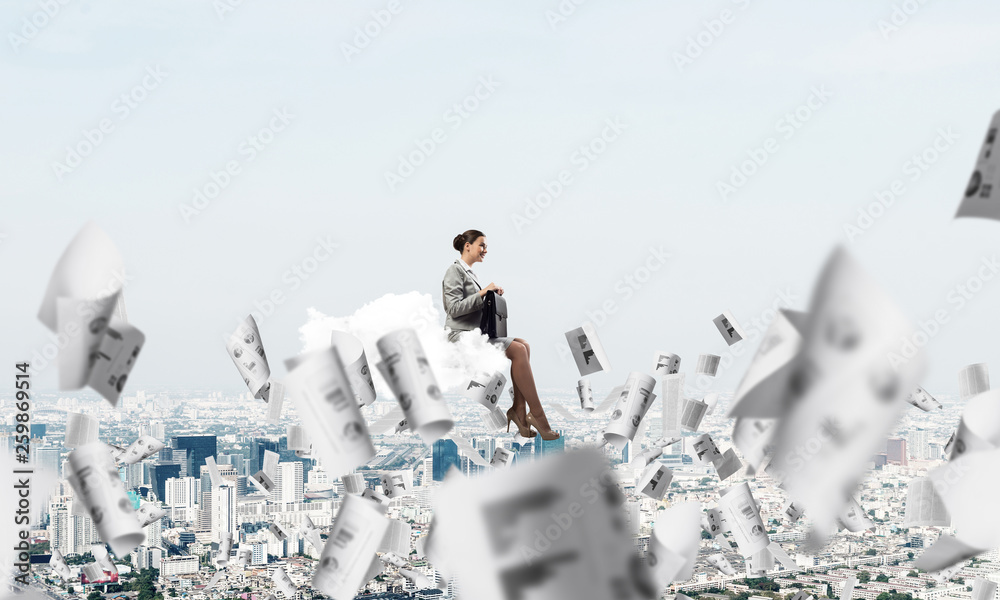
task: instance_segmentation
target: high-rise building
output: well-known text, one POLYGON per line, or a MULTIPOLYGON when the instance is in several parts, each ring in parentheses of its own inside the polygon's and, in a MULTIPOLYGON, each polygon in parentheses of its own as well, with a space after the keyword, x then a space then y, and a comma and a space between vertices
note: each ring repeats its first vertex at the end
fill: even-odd
POLYGON ((638 535, 640 531, 641 521, 641 502, 633 500, 625 501, 625 510, 628 517, 629 524, 632 535, 638 535))
POLYGON ((563 452, 565 448, 565 438, 562 434, 562 430, 556 431, 561 434, 558 439, 549 441, 543 440, 541 436, 537 435, 534 439, 534 455, 537 459, 553 453, 563 452))
POLYGON ((49 507, 49 511, 50 519, 48 527, 48 536, 51 548, 57 549, 64 554, 68 554, 68 543, 70 523, 69 519, 71 515, 70 508, 66 504, 65 498, 59 500, 50 502, 49 507))
POLYGON ((247 473, 246 468, 246 462, 245 457, 241 454, 220 454, 217 459, 217 463, 221 465, 223 464, 232 465, 236 470, 238 475, 252 475, 257 472, 252 473, 247 473))
POLYGON ((301 462, 279 462, 274 483, 275 486, 270 495, 269 500, 276 503, 302 502, 304 497, 303 478, 303 466, 301 462))
POLYGON ((30 437, 34 439, 41 439, 45 437, 46 433, 46 424, 40 423, 31 423, 29 428, 30 432, 30 437))
MULTIPOLYGON (((481 457, 487 461, 491 459, 496 447, 496 438, 490 437, 476 437, 471 440, 472 447, 481 457)), ((474 476, 483 473, 486 469, 472 461, 469 457, 463 455, 460 459, 460 466, 463 474, 467 476, 474 476)))
POLYGON ((65 555, 72 554, 83 554, 90 551, 91 545, 99 541, 100 537, 95 526, 89 516, 74 513, 73 504, 75 500, 71 497, 60 497, 53 500, 49 506, 50 519, 49 530, 49 537, 51 545, 65 555))
POLYGON ((278 443, 278 448, 279 460, 282 462, 293 462, 297 461, 302 463, 304 477, 308 478, 309 471, 316 465, 315 459, 299 457, 296 452, 287 448, 287 436, 280 436, 278 443))
POLYGON ((34 460, 36 467, 45 469, 51 472, 58 478, 62 476, 61 467, 61 448, 53 446, 32 446, 30 456, 34 460))
POLYGON ((172 462, 178 463, 181 467, 180 477, 192 476, 192 473, 188 469, 189 462, 188 459, 188 449, 172 449, 172 462))
POLYGON ((460 459, 459 467, 462 473, 466 477, 473 477, 480 473, 481 468, 469 459, 469 457, 463 454, 464 455, 460 455, 460 459))
POLYGON ((306 477, 306 482, 310 484, 318 486, 327 485, 333 483, 327 471, 320 466, 318 466, 310 471, 306 477))
POLYGON ((927 430, 918 429, 910 432, 907 441, 907 445, 909 452, 909 456, 916 459, 925 460, 930 458, 929 439, 927 430))
MULTIPOLYGON (((213 518, 213 512, 214 492, 207 464, 201 467, 200 490, 200 496, 199 529, 204 530, 208 530, 212 528, 213 518)), ((236 469, 231 465, 219 465, 218 469, 220 477, 224 482, 234 486, 238 496, 237 479, 236 469)))
POLYGON ((212 490, 211 527, 212 540, 216 542, 220 541, 222 532, 233 532, 235 541, 237 529, 237 495, 235 487, 227 482, 212 490))
POLYGON ((127 491, 138 488, 145 483, 144 476, 144 466, 141 462, 130 464, 122 464, 119 468, 120 475, 127 491))
POLYGON ((472 439, 472 444, 475 449, 479 451, 480 455, 488 461, 491 459, 497 447, 497 438, 490 436, 488 437, 477 437, 472 439))
POLYGON ((157 499, 165 498, 166 494, 165 486, 167 479, 180 477, 180 465, 172 462, 149 465, 149 472, 151 489, 155 492, 157 499))
POLYGON ((165 495, 161 500, 168 506, 178 508, 192 508, 196 506, 198 502, 196 491, 196 481, 193 477, 169 478, 165 483, 165 495))
POLYGON ((935 460, 940 459, 944 457, 943 450, 943 444, 936 442, 928 442, 927 447, 928 459, 935 460))
POLYGON ((138 570, 150 568, 160 569, 162 561, 164 557, 164 553, 161 549, 150 544, 146 543, 136 548, 131 554, 132 564, 134 568, 138 570))
POLYGON ((902 465, 908 465, 906 440, 899 438, 891 438, 887 440, 886 453, 886 459, 888 463, 902 465))
POLYGON ((165 433, 165 428, 164 424, 157 422, 149 422, 148 424, 140 425, 139 428, 139 436, 148 435, 158 440, 165 441, 166 438, 165 433))
POLYGON ((443 481, 446 473, 453 465, 461 468, 461 464, 456 443, 450 439, 440 439, 435 441, 432 447, 433 471, 433 481, 443 481))
MULTIPOLYGON (((253 543, 248 545, 252 549, 250 564, 255 565, 262 565, 267 564, 267 545, 263 543, 253 543)), ((246 546, 241 544, 241 548, 246 546)))
POLYGON ((422 461, 423 465, 420 483, 423 487, 429 485, 433 482, 433 458, 429 457, 422 461))
POLYGON ((279 453, 279 443, 265 438, 255 438, 250 445, 250 462, 247 468, 247 475, 251 476, 263 469, 263 464, 265 452, 268 451, 279 453))
POLYGON ((169 577, 177 575, 192 574, 198 573, 199 567, 199 560, 197 556, 175 556, 171 557, 166 557, 161 561, 160 574, 161 577, 169 577))
POLYGON ((162 538, 162 519, 157 519, 145 527, 144 529, 146 536, 145 544, 151 547, 160 547, 163 545, 162 538))
POLYGON ((205 459, 210 456, 215 456, 217 452, 217 440, 215 435, 200 435, 196 436, 175 436, 171 438, 171 448, 178 450, 187 450, 186 463, 186 472, 193 476, 200 473, 200 467, 206 464, 205 459))

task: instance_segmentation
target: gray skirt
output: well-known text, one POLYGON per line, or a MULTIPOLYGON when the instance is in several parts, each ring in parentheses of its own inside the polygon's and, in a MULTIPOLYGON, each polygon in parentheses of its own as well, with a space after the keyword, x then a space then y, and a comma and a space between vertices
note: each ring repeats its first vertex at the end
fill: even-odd
MULTIPOLYGON (((514 339, 513 337, 498 337, 494 338, 489 338, 488 342, 496 346, 505 352, 507 350, 514 339)), ((483 335, 480 329, 478 328, 472 330, 451 330, 448 335, 449 342, 456 342, 461 334, 469 332, 474 332, 478 335, 483 335)))

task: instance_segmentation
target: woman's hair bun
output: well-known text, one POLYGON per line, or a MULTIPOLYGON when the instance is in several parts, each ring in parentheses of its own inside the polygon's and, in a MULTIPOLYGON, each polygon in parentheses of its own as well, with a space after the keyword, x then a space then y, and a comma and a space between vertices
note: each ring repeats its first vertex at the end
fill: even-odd
POLYGON ((478 238, 486 235, 483 232, 475 229, 470 229, 456 236, 453 241, 453 245, 454 249, 460 252, 464 252, 464 247, 466 243, 472 244, 475 243, 478 238))

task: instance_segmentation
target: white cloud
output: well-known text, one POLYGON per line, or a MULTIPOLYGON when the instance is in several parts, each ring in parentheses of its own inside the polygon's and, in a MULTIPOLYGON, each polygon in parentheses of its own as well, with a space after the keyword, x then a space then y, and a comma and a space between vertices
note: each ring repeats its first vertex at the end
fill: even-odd
POLYGON ((449 342, 442 324, 443 320, 430 295, 414 291, 403 294, 387 294, 366 304, 347 317, 329 316, 314 308, 308 308, 308 320, 299 330, 304 352, 329 347, 333 330, 346 331, 362 341, 372 372, 379 398, 392 397, 388 387, 381 378, 375 365, 380 359, 376 344, 378 339, 389 332, 403 328, 411 328, 415 330, 432 367, 440 388, 446 393, 460 393, 475 374, 482 371, 507 370, 509 361, 501 350, 488 343, 485 335, 464 334, 456 343, 449 342))

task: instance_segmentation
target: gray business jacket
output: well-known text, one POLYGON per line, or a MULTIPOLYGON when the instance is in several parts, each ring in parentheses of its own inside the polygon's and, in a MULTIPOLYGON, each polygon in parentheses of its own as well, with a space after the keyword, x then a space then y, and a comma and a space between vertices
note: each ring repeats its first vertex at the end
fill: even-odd
POLYGON ((446 316, 445 327, 453 331, 448 340, 455 341, 459 332, 471 330, 479 328, 484 300, 479 294, 480 288, 460 263, 460 258, 448 267, 442 282, 443 304, 446 316))

